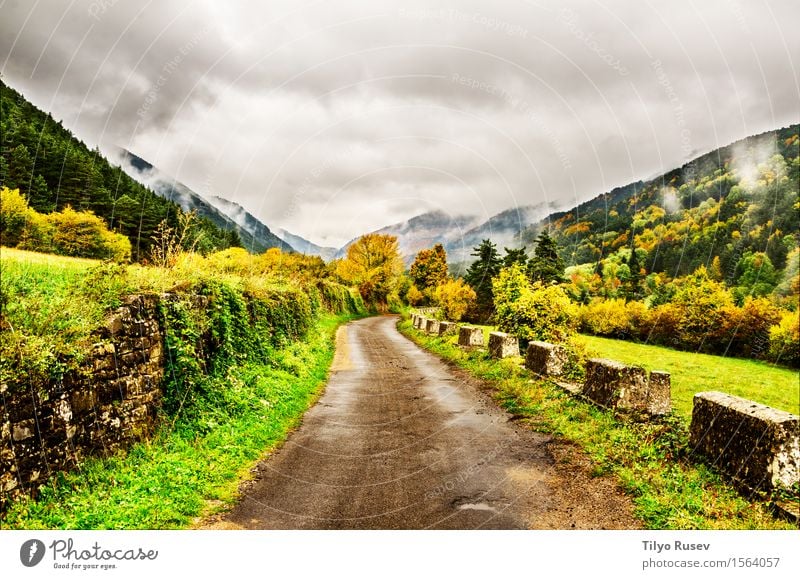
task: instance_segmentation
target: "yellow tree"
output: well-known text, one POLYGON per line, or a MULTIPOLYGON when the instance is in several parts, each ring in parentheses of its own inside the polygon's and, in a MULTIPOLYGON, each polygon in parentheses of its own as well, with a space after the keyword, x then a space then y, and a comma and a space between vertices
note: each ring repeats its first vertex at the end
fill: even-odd
POLYGON ((386 304, 388 298, 395 290, 403 270, 403 264, 399 251, 396 236, 372 233, 361 237, 349 246, 346 258, 336 263, 336 273, 345 283, 357 286, 365 302, 380 305, 386 304))

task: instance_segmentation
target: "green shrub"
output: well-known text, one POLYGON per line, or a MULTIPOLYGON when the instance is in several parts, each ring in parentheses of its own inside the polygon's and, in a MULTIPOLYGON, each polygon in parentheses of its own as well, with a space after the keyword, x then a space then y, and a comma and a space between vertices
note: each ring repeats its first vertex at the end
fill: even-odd
POLYGON ((565 341, 574 334, 578 323, 577 309, 562 287, 557 285, 544 286, 539 282, 531 284, 520 265, 515 264, 503 269, 493 281, 493 292, 497 324, 499 329, 517 336, 524 344, 528 341, 537 340, 558 343, 565 341))

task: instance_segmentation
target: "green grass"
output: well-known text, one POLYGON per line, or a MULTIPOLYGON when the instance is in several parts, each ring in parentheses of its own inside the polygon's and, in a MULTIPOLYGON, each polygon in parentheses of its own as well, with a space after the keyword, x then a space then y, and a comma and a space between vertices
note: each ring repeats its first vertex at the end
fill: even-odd
POLYGON ((303 342, 296 342, 283 349, 278 364, 266 365, 252 363, 232 367, 224 378, 229 395, 236 400, 234 410, 223 416, 217 409, 205 432, 164 426, 153 440, 133 446, 128 453, 105 459, 87 459, 77 471, 59 475, 43 491, 37 500, 21 500, 13 504, 2 523, 3 528, 22 529, 170 529, 188 527, 196 518, 223 508, 235 500, 239 483, 247 477, 252 466, 281 443, 322 391, 333 355, 335 330, 347 317, 324 316, 303 342))
MULTIPOLYGON (((253 465, 282 442, 323 388, 334 351, 334 332, 340 323, 358 316, 325 314, 321 304, 316 316, 302 304, 306 287, 283 278, 282 274, 238 273, 208 266, 214 260, 187 253, 175 268, 156 268, 137 265, 121 265, 1 248, 0 379, 3 385, 47 386, 69 369, 79 368, 109 309, 117 306, 125 294, 174 292, 180 295, 205 290, 216 306, 194 316, 178 303, 164 309, 168 346, 175 354, 168 357, 161 422, 155 437, 113 457, 87 459, 73 472, 57 474, 45 484, 36 500, 22 498, 13 503, 0 521, 0 528, 113 529, 159 529, 188 527, 197 518, 234 502, 240 480, 247 478, 253 465), (206 329, 216 342, 200 364, 197 339, 206 329), (176 390, 192 393, 173 409, 176 390), (258 323, 250 321, 250 311, 257 312, 258 323)), ((4 391, 6 396, 16 394, 14 389, 4 391)))
POLYGON ((684 418, 673 416, 647 423, 625 422, 611 413, 569 395, 551 382, 536 379, 519 364, 519 359, 490 360, 483 350, 464 351, 454 344, 453 338, 434 338, 413 329, 407 320, 398 325, 401 331, 422 346, 487 382, 496 401, 530 428, 566 439, 580 446, 594 462, 594 475, 609 475, 616 478, 624 491, 632 497, 636 514, 650 529, 793 529, 792 524, 773 518, 766 501, 742 497, 710 468, 689 460, 687 426, 684 418))
POLYGON ((613 359, 628 364, 641 365, 648 370, 664 370, 671 374, 673 406, 677 414, 687 419, 691 417, 693 395, 698 392, 714 390, 738 396, 796 414, 800 413, 800 373, 765 362, 672 350, 667 348, 599 337, 583 335, 578 338, 584 342, 590 351, 595 352, 601 357, 613 359))

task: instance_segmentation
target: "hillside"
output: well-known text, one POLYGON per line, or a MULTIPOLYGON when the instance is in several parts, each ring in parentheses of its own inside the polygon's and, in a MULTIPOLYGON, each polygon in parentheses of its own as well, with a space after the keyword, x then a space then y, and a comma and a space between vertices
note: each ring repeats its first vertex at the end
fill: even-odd
POLYGON ((162 171, 144 159, 124 149, 119 149, 119 159, 124 170, 137 180, 148 185, 159 195, 178 204, 185 211, 196 211, 200 217, 207 219, 217 227, 228 232, 235 232, 241 241, 241 245, 253 253, 260 253, 270 248, 277 247, 284 251, 292 251, 291 247, 273 233, 269 228, 239 205, 215 196, 214 200, 208 200, 185 185, 162 171))
POLYGON ((655 179, 633 183, 598 196, 569 211, 556 213, 525 229, 521 236, 522 242, 530 245, 540 230, 548 225, 561 250, 562 256, 568 265, 592 263, 633 247, 644 256, 642 264, 647 273, 655 272, 677 277, 693 272, 701 265, 713 266, 726 281, 732 282, 742 273, 740 262, 745 255, 764 252, 777 273, 787 267, 787 257, 797 245, 800 226, 800 206, 798 202, 798 187, 800 168, 798 125, 750 137, 708 153, 655 179))
MULTIPOLYGON (((0 184, 20 191, 32 208, 41 213, 59 211, 69 206, 77 210, 90 210, 104 221, 109 228, 128 237, 132 247, 132 259, 140 261, 147 258, 155 229, 165 218, 171 227, 175 227, 179 209, 176 204, 157 195, 110 163, 96 150, 91 150, 58 121, 29 102, 19 93, 0 80, 0 184)), ((200 219, 198 225, 198 233, 202 233, 198 249, 205 252, 240 245, 239 239, 206 219, 200 219)))
MULTIPOLYGON (((412 262, 417 252, 439 243, 447 247, 457 246, 465 233, 476 225, 478 220, 472 216, 452 216, 440 210, 436 210, 419 215, 408 220, 387 226, 375 231, 375 233, 393 235, 397 237, 400 251, 407 266, 412 262)), ((346 254, 347 248, 352 244, 354 239, 339 250, 337 257, 341 257, 346 254)))
POLYGON ((297 251, 305 255, 318 256, 327 262, 333 259, 339 250, 333 247, 329 247, 319 246, 308 240, 298 235, 292 233, 284 229, 276 229, 275 233, 284 241, 293 247, 297 251))

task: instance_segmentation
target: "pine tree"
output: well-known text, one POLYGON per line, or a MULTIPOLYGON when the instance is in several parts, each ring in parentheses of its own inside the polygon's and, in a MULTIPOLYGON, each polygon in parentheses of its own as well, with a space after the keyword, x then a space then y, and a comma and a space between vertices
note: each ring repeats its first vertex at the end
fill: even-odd
POLYGON ((519 264, 524 270, 528 265, 528 258, 526 248, 525 246, 517 249, 504 247, 505 255, 503 258, 503 267, 510 267, 515 264, 519 264))
POLYGON ((8 176, 5 185, 10 189, 18 189, 25 199, 28 197, 33 179, 32 171, 33 169, 33 163, 28 150, 23 144, 19 144, 11 151, 8 166, 8 176))
POLYGON ((493 309, 492 279, 497 276, 502 268, 503 264, 495 245, 488 239, 484 239, 479 246, 474 248, 472 256, 479 258, 471 264, 467 270, 464 277, 465 281, 472 287, 476 294, 476 305, 480 316, 488 317, 493 309))
POLYGON ((50 195, 45 179, 39 173, 33 179, 28 197, 28 203, 32 208, 41 213, 49 213, 54 210, 55 205, 50 195))
POLYGON ((543 230, 540 234, 537 239, 534 255, 530 262, 528 271, 530 278, 534 281, 540 281, 544 283, 559 283, 563 281, 565 266, 563 261, 558 252, 558 248, 555 242, 549 235, 547 231, 543 230))
POLYGON ((628 294, 631 299, 638 299, 641 295, 641 284, 642 280, 641 265, 639 261, 636 249, 632 247, 630 256, 627 262, 630 272, 630 276, 628 294))

